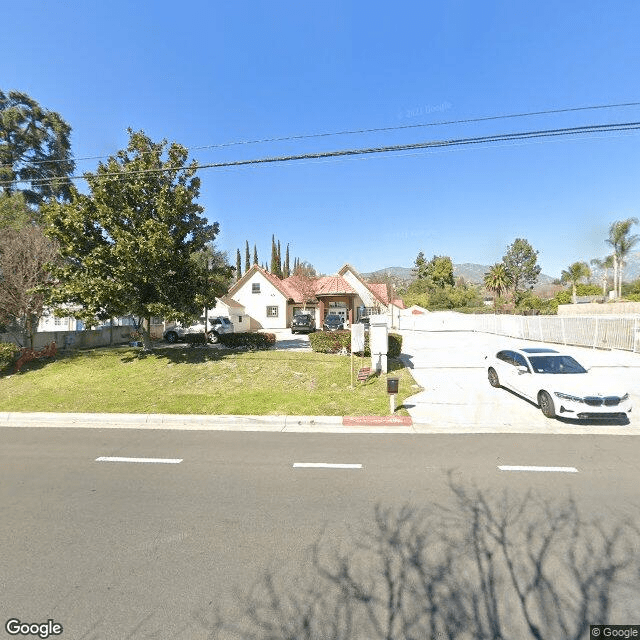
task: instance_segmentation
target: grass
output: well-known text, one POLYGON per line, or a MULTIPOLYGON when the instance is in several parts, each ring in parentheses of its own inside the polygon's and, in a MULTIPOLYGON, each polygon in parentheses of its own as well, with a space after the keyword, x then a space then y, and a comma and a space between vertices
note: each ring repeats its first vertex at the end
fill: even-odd
MULTIPOLYGON (((32 361, 19 374, 0 377, 0 407, 5 411, 201 414, 266 415, 386 415, 389 411, 389 401, 386 391, 386 375, 374 376, 350 389, 350 357, 303 352, 274 351, 238 352, 217 349, 161 348, 147 355, 129 346, 62 353, 52 362, 32 361)), ((404 399, 420 390, 409 373, 399 361, 389 360, 389 374, 400 379, 397 415, 408 415, 401 406, 404 399)), ((356 358, 356 372, 361 363, 356 358)))

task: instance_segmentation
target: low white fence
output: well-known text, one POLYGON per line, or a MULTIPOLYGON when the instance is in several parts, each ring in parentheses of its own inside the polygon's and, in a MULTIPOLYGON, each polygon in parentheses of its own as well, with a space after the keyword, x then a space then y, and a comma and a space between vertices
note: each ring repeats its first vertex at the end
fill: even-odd
POLYGON ((640 314, 628 315, 556 316, 534 316, 475 314, 465 314, 453 312, 434 312, 412 317, 401 317, 399 328, 429 331, 475 331, 537 341, 596 348, 617 349, 640 353, 640 314))

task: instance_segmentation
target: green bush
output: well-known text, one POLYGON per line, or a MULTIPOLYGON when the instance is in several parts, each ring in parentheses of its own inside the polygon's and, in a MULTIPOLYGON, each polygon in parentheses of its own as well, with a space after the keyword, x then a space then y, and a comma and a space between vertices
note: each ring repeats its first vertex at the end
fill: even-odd
MULTIPOLYGON (((342 331, 328 332, 316 332, 309 335, 310 343, 313 351, 321 353, 338 353, 344 349, 350 354, 351 342, 351 332, 347 330, 342 331)), ((402 349, 402 336, 394 333, 388 333, 388 357, 397 358, 400 356, 402 349)), ((365 347, 364 356, 371 356, 369 344, 369 334, 365 333, 365 347)))
POLYGON ((17 359, 21 351, 20 347, 12 343, 0 343, 0 372, 7 370, 12 366, 17 359))
POLYGON ((241 333, 219 334, 219 343, 229 348, 240 347, 246 347, 250 349, 269 349, 275 344, 276 340, 275 334, 269 333, 259 333, 239 332, 241 333))
POLYGON ((192 346, 199 345, 203 345, 207 344, 207 336, 203 333, 199 332, 197 333, 191 333, 185 334, 184 339, 186 343, 192 346))
MULTIPOLYGON (((350 345, 351 335, 350 331, 344 330, 331 332, 323 331, 319 331, 309 334, 309 340, 313 351, 321 353, 338 353, 343 349, 350 350, 350 345)), ((365 345, 367 340, 366 336, 365 345)))

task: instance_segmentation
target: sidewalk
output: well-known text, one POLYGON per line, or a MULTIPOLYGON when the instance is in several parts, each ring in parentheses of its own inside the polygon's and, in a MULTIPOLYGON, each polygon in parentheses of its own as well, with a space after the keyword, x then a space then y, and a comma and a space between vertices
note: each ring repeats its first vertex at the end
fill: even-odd
POLYGON ((640 435, 640 426, 633 424, 624 425, 602 424, 581 424, 542 419, 540 423, 536 422, 510 424, 494 420, 482 422, 476 420, 452 422, 439 420, 427 421, 417 421, 402 416, 363 416, 351 417, 329 416, 267 416, 211 415, 124 414, 42 413, 0 412, 0 428, 79 428, 102 429, 154 429, 299 433, 368 434, 578 434, 603 435, 640 435))

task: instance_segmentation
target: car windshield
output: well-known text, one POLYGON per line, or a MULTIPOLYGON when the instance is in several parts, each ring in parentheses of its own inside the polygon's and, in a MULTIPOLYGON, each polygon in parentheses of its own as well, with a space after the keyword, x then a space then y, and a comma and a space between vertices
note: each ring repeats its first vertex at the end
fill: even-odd
POLYGON ((588 372, 571 356, 562 355, 552 356, 548 355, 546 356, 534 356, 529 358, 534 371, 537 373, 562 374, 575 374, 588 372))

